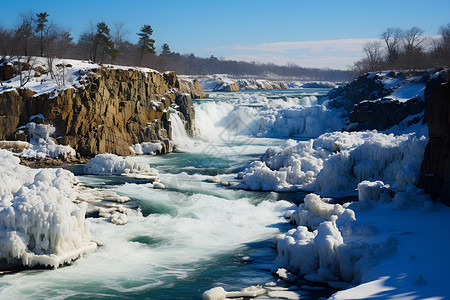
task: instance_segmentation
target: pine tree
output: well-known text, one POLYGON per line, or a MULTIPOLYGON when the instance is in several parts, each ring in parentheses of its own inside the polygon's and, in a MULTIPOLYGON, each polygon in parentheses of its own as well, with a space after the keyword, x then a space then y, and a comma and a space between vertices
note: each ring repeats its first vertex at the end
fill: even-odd
POLYGON ((93 42, 93 58, 94 62, 97 61, 97 56, 101 62, 103 61, 105 54, 109 55, 111 57, 112 61, 119 52, 119 50, 115 48, 110 34, 110 30, 108 26, 103 22, 99 22, 97 25, 97 30, 93 42))
POLYGON ((171 50, 168 44, 163 44, 162 46, 162 50, 161 55, 169 55, 171 54, 171 50))
POLYGON ((150 25, 144 25, 141 29, 139 33, 136 34, 139 36, 138 46, 140 50, 140 57, 139 64, 141 65, 144 52, 147 52, 151 54, 155 54, 155 45, 154 47, 155 40, 154 40, 149 37, 153 34, 153 30, 150 25))
POLYGON ((46 12, 43 12, 36 14, 37 19, 36 20, 36 27, 35 31, 40 33, 40 56, 42 57, 44 53, 44 42, 45 36, 44 32, 47 25, 49 14, 46 12))

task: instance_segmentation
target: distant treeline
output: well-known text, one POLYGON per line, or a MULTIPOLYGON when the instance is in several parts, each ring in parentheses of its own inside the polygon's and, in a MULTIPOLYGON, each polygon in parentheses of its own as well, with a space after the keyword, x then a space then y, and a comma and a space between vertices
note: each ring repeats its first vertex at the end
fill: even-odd
POLYGON ((274 77, 287 77, 304 80, 346 81, 349 77, 349 71, 313 68, 305 68, 292 64, 284 66, 251 62, 234 61, 219 59, 213 56, 206 58, 197 57, 193 54, 182 54, 173 52, 168 44, 164 44, 159 51, 155 48, 155 41, 151 38, 153 31, 150 25, 143 25, 141 29, 137 34, 139 39, 135 45, 126 39, 127 33, 124 28, 124 23, 116 24, 111 28, 104 22, 89 25, 86 31, 82 33, 79 39, 75 42, 69 31, 49 21, 49 14, 45 12, 36 13, 30 13, 20 16, 20 21, 14 28, 6 28, 0 24, 0 58, 13 55, 22 56, 39 56, 88 60, 98 63, 111 63, 124 65, 149 67, 161 71, 171 70, 181 74, 191 75, 226 74, 237 76, 274 77))
POLYGON ((353 73, 356 76, 367 72, 385 70, 411 70, 450 67, 450 23, 440 27, 438 31, 439 36, 428 38, 423 35, 423 30, 417 27, 413 27, 407 30, 403 30, 399 28, 387 28, 381 35, 379 41, 369 42, 363 46, 363 50, 365 57, 354 64, 353 73))

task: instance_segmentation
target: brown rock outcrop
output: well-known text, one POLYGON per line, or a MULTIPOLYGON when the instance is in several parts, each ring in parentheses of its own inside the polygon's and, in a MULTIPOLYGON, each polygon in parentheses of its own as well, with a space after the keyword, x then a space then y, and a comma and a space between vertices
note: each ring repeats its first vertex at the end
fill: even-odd
MULTIPOLYGON (((128 146, 138 143, 158 140, 163 142, 163 153, 170 151, 171 128, 169 119, 170 113, 168 108, 172 105, 179 95, 186 93, 195 97, 206 97, 195 83, 183 82, 178 79, 175 73, 142 72, 135 69, 102 68, 91 70, 91 75, 87 76, 82 87, 63 90, 56 95, 44 94, 36 96, 32 90, 22 89, 4 92, 0 94, 0 135, 0 139, 18 139, 17 132, 19 127, 29 122, 30 115, 43 114, 47 123, 54 125, 57 129, 58 142, 72 147, 84 157, 91 157, 97 154, 106 152, 122 155, 128 155, 132 153, 128 146)), ((195 119, 191 116, 185 116, 185 120, 189 122, 195 119)), ((187 114, 193 111, 186 108, 183 113, 187 114)))
POLYGON ((224 91, 227 92, 235 92, 239 91, 239 86, 236 82, 232 82, 234 83, 231 83, 225 86, 225 87, 224 91))

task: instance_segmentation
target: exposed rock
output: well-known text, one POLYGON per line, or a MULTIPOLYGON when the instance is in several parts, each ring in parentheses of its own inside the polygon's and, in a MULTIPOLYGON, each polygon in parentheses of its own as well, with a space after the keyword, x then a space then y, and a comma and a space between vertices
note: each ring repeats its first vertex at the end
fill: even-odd
POLYGON ((182 114, 184 118, 186 130, 187 130, 188 135, 193 136, 195 129, 195 111, 193 105, 191 96, 188 94, 178 94, 175 100, 175 104, 178 106, 177 108, 182 114))
POLYGON ((441 198, 445 204, 450 205, 450 82, 450 71, 448 70, 442 75, 447 81, 438 85, 433 91, 429 93, 429 101, 426 111, 426 117, 428 122, 429 136, 429 142, 426 148, 424 158, 421 167, 421 174, 419 182, 419 186, 425 189, 434 198, 441 198))
POLYGON ((394 101, 382 98, 382 99, 375 101, 364 101, 357 104, 350 113, 348 119, 351 124, 345 129, 352 131, 356 131, 369 129, 370 130, 374 129, 382 131, 387 129, 397 124, 409 116, 417 114, 423 111, 425 107, 425 102, 421 99, 415 98, 410 100, 406 103, 402 103, 398 101, 394 101))
MULTIPOLYGON (((72 147, 84 157, 91 157, 97 154, 106 152, 121 155, 131 155, 130 146, 136 143, 161 141, 163 145, 162 154, 171 151, 171 130, 168 109, 181 93, 192 94, 196 97, 204 97, 203 92, 198 89, 199 84, 183 82, 178 79, 175 73, 142 72, 135 69, 118 69, 101 67, 91 70, 92 74, 87 77, 81 88, 75 88, 67 89, 52 95, 48 93, 37 95, 29 89, 21 89, 4 92, 0 94, 0 133, 0 139, 6 139, 11 140, 18 139, 18 128, 28 123, 30 116, 40 114, 44 116, 46 121, 57 128, 58 142, 72 147)), ((188 130, 193 130, 193 118, 191 97, 180 102, 183 109, 188 130)))
MULTIPOLYGON (((340 107, 344 108, 348 115, 347 126, 343 129, 348 131, 367 130, 385 130, 399 123, 409 116, 419 114, 424 112, 429 95, 436 86, 435 80, 429 78, 440 78, 440 73, 436 70, 431 70, 427 71, 403 72, 390 71, 392 72, 367 73, 347 85, 331 90, 328 94, 331 107, 340 107)), ((420 117, 411 121, 415 122, 424 121, 420 117)))
POLYGON ((0 64, 0 81, 6 81, 10 79, 14 76, 18 74, 18 71, 10 64, 0 64))
POLYGON ((225 87, 224 91, 229 92, 235 92, 239 91, 239 86, 236 82, 232 82, 234 83, 231 83, 225 86, 225 87))
POLYGON ((333 89, 328 92, 328 96, 330 100, 330 107, 343 107, 349 112, 352 110, 354 105, 364 100, 373 100, 381 98, 388 95, 389 91, 385 89, 383 84, 381 83, 380 76, 372 73, 368 73, 364 75, 359 77, 347 85, 343 86, 333 89))

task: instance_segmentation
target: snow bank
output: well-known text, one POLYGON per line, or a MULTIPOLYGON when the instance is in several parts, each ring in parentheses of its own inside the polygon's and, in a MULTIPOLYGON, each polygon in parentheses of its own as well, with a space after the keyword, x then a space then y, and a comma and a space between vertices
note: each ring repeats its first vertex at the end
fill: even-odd
POLYGON ((50 136, 55 133, 56 129, 52 125, 48 124, 38 124, 31 122, 26 125, 30 139, 30 146, 22 151, 19 155, 28 158, 41 159, 47 157, 56 158, 60 157, 75 156, 76 152, 73 148, 67 145, 57 145, 54 141, 50 136))
POLYGON ((297 226, 286 233, 276 238, 278 254, 276 261, 279 267, 285 268, 294 274, 315 282, 323 282, 336 287, 344 287, 346 281, 355 287, 337 293, 330 299, 364 299, 377 297, 390 298, 404 297, 406 293, 417 299, 434 298, 439 299, 449 297, 447 280, 450 264, 447 252, 450 241, 442 237, 447 235, 447 229, 450 224, 450 208, 432 202, 429 196, 412 184, 393 187, 379 181, 374 182, 364 181, 358 185, 359 201, 342 205, 329 203, 330 199, 324 199, 314 194, 307 195, 303 203, 294 211, 286 211, 285 215, 297 226), (436 246, 429 247, 430 243, 436 246))
POLYGON ((254 190, 294 191, 299 189, 316 192, 324 196, 342 197, 356 194, 357 184, 364 180, 383 180, 387 183, 403 186, 417 182, 419 171, 427 141, 426 137, 418 137, 414 134, 406 134, 398 136, 379 133, 375 132, 336 132, 323 134, 314 140, 306 141, 288 141, 287 146, 283 148, 275 147, 267 149, 261 160, 251 163, 244 171, 239 173, 237 177, 243 180, 236 188, 244 188, 254 190))
POLYGON ((85 173, 90 174, 117 174, 115 175, 134 173, 148 173, 152 174, 158 171, 152 168, 146 161, 140 160, 136 157, 123 157, 112 154, 107 153, 105 154, 99 154, 94 157, 91 161, 86 164, 84 169, 85 173))
POLYGON ((144 142, 142 143, 133 145, 129 148, 136 154, 148 154, 153 155, 159 153, 162 149, 162 144, 158 142, 154 143, 150 142, 144 142))
POLYGON ((90 235, 85 220, 86 205, 77 205, 73 203, 77 196, 73 186, 77 181, 76 177, 68 171, 61 169, 45 169, 35 170, 19 165, 19 159, 15 157, 9 152, 0 149, 0 192, 1 196, 0 209, 0 266, 14 266, 18 264, 29 266, 39 265, 56 267, 77 258, 83 254, 96 249, 96 244, 90 241, 90 235))

